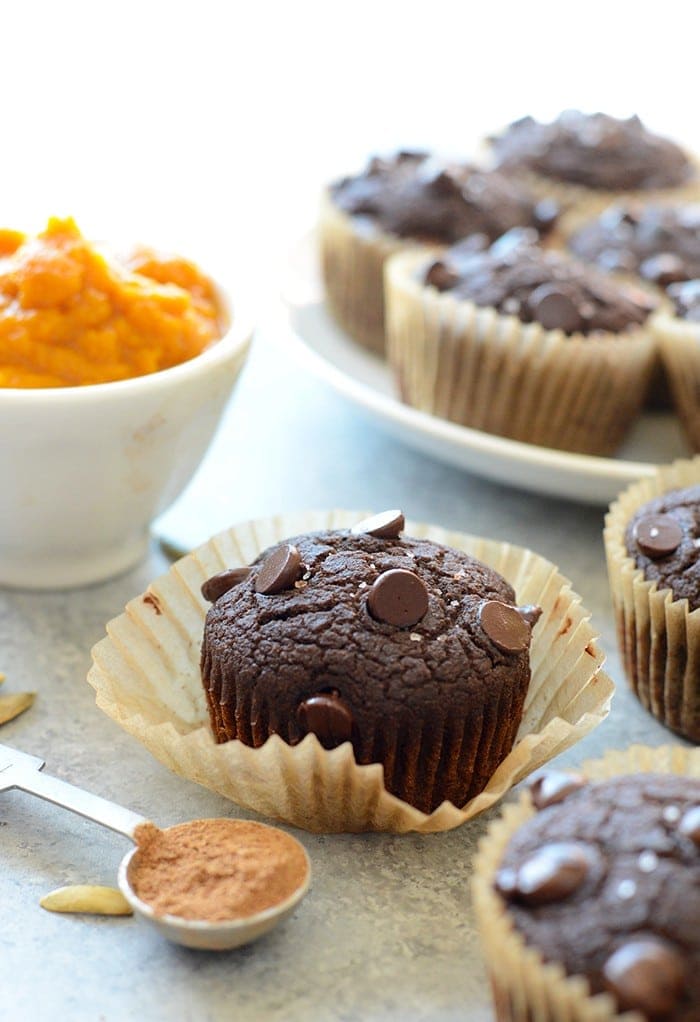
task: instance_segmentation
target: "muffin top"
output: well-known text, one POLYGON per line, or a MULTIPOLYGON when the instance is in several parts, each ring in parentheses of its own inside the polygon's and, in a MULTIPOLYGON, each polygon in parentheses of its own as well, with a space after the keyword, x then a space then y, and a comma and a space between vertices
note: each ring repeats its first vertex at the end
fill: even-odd
POLYGON ((537 812, 511 838, 495 880, 495 887, 508 904, 515 927, 548 961, 560 962, 569 975, 586 975, 593 993, 606 991, 614 996, 619 1011, 636 1010, 653 1022, 697 1022, 700 1018, 700 779, 666 774, 638 774, 593 784, 569 775, 549 773, 534 782, 531 791, 537 812))
POLYGON ((538 245, 536 232, 529 229, 513 229, 489 246, 485 238, 476 236, 452 247, 430 265, 424 275, 425 284, 483 306, 492 307, 503 313, 517 316, 523 323, 538 322, 547 329, 561 329, 567 334, 590 334, 600 331, 616 333, 644 322, 655 305, 655 301, 639 288, 610 281, 603 273, 562 253, 543 249, 538 245))
POLYGON ((666 292, 673 302, 676 315, 680 318, 693 322, 700 322, 700 278, 670 285, 666 292))
POLYGON ((688 599, 690 611, 700 607, 700 485, 682 490, 671 491, 653 499, 638 509, 626 528, 625 543, 628 554, 649 581, 657 581, 659 589, 670 588, 675 599, 688 599))
POLYGON ((576 256, 585 261, 595 263, 604 270, 636 274, 663 289, 673 283, 700 277, 700 205, 629 205, 615 204, 603 212, 599 217, 580 228, 569 240, 569 246, 576 256))
POLYGON ((388 717, 414 706, 421 715, 434 714, 435 727, 444 725, 457 692, 463 704, 473 690, 518 680, 528 687, 530 630, 540 610, 514 607, 514 590, 497 572, 467 554, 427 540, 400 537, 404 519, 400 512, 388 512, 358 524, 353 530, 326 531, 297 536, 262 553, 249 569, 236 569, 229 589, 225 573, 204 584, 204 596, 215 601, 207 613, 203 648, 220 675, 222 704, 234 697, 233 684, 255 691, 255 697, 282 716, 293 744, 311 730, 327 748, 375 732, 388 717))
POLYGON ((551 226, 556 216, 556 207, 549 201, 537 203, 522 187, 499 172, 482 170, 470 164, 445 162, 423 152, 401 152, 389 158, 374 157, 361 174, 343 179, 331 185, 330 192, 336 205, 347 213, 396 236, 413 238, 427 242, 448 244, 475 233, 482 233, 492 240, 516 225, 531 225, 544 230, 551 226))
POLYGON ((567 110, 551 123, 541 123, 529 116, 512 123, 503 134, 491 140, 499 168, 508 169, 526 169, 563 182, 582 185, 592 189, 626 190, 675 187, 685 184, 694 174, 693 165, 678 145, 647 130, 636 115, 627 119, 617 119, 602 113, 587 114, 574 110, 567 110))

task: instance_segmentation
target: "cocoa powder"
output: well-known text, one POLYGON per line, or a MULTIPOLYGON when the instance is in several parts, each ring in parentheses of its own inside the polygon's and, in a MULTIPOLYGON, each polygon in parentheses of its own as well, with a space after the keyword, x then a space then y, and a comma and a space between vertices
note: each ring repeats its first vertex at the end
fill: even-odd
POLYGON ((134 834, 138 847, 129 867, 129 880, 136 895, 159 915, 170 914, 184 918, 213 922, 223 922, 251 916, 286 901, 304 882, 308 873, 308 862, 302 846, 292 837, 279 829, 255 822, 216 818, 192 821, 162 830, 150 823, 139 826, 134 834))

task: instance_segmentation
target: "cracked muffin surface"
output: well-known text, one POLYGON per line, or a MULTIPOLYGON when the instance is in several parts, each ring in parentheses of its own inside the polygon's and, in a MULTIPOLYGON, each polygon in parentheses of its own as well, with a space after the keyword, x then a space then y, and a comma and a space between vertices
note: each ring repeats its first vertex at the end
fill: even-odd
POLYGON ((514 742, 529 681, 529 644, 535 609, 516 609, 513 589, 499 574, 467 554, 426 540, 402 538, 396 528, 388 537, 342 530, 297 536, 261 554, 241 580, 215 599, 207 615, 202 650, 202 675, 216 741, 236 739, 258 748, 274 733, 293 746, 312 731, 327 749, 351 740, 357 763, 383 763, 386 789, 426 812, 448 799, 460 807, 483 788, 514 742))

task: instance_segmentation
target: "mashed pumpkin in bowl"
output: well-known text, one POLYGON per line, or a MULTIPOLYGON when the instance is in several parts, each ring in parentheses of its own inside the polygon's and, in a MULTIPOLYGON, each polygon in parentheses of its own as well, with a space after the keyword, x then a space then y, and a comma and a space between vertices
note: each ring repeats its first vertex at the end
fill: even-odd
POLYGON ((111 382, 150 374, 192 359, 221 337, 227 326, 214 285, 192 262, 176 257, 162 256, 148 249, 138 249, 125 258, 108 255, 83 237, 72 219, 51 218, 45 231, 32 238, 12 230, 0 230, 0 388, 70 387, 111 382))

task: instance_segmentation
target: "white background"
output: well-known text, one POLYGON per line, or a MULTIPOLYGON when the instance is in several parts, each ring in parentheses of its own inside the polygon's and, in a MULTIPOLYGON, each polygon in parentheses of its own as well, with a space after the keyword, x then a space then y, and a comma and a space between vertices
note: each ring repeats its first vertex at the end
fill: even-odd
POLYGON ((355 2, 226 3, 222 2, 35 2, 2 3, 0 218, 6 225, 38 230, 49 214, 73 214, 87 236, 148 242, 198 257, 226 277, 247 276, 251 287, 275 288, 281 263, 294 236, 312 225, 319 188, 325 180, 360 166, 368 152, 415 144, 467 152, 480 135, 526 112, 548 117, 571 105, 625 115, 637 111, 651 126, 695 144, 700 141, 697 107, 699 17, 695 3, 581 3, 355 2))

